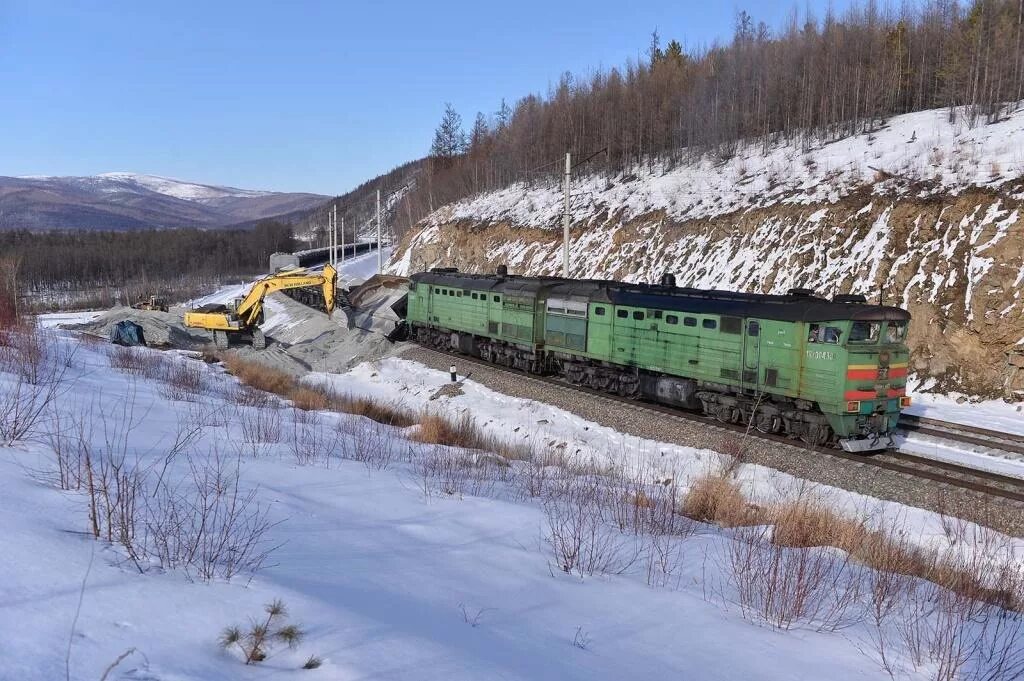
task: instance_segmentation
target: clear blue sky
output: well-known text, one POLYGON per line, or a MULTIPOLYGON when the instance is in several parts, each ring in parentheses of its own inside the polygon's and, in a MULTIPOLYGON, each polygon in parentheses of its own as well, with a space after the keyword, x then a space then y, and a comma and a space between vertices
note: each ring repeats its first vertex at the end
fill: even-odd
MULTIPOLYGON (((491 113, 505 96, 510 102, 530 92, 543 92, 564 70, 579 73, 620 64, 644 51, 652 29, 692 46, 728 36, 739 8, 776 27, 796 5, 792 0, 736 2, 672 0, 611 1, 415 2, 226 2, 218 0, 161 2, 0 0, 0 175, 87 175, 110 171, 132 171, 248 188, 339 194, 392 167, 425 154, 446 101, 452 102, 468 125, 478 109, 491 113)), ((798 7, 822 12, 826 2, 801 0, 798 7)))

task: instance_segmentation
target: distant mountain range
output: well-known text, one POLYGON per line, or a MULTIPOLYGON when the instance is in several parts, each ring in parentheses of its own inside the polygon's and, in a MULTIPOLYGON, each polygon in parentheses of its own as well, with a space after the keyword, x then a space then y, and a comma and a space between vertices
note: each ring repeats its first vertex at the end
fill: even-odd
POLYGON ((150 175, 117 172, 85 177, 0 177, 0 229, 51 229, 124 230, 178 227, 220 227, 314 209, 331 197, 306 193, 286 193, 248 190, 194 183, 150 175))

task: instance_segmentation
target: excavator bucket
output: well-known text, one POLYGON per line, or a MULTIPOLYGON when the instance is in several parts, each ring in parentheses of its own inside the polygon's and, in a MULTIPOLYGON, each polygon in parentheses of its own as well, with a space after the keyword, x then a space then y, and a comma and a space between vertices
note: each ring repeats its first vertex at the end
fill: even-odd
POLYGON ((331 264, 326 264, 322 273, 324 278, 323 291, 325 310, 330 319, 335 308, 336 298, 336 290, 337 272, 331 264))

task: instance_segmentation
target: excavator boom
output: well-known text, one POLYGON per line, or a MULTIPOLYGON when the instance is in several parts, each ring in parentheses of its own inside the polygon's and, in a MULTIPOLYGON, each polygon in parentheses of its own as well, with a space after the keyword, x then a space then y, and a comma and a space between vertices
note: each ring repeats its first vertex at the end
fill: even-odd
POLYGON ((263 321, 264 299, 269 293, 291 289, 321 287, 328 316, 334 311, 336 299, 336 270, 328 263, 321 273, 312 273, 306 270, 297 270, 269 275, 257 281, 232 309, 204 310, 190 311, 185 314, 184 321, 186 326, 213 331, 217 347, 227 347, 229 336, 251 334, 254 347, 263 347, 265 341, 259 326, 263 321))

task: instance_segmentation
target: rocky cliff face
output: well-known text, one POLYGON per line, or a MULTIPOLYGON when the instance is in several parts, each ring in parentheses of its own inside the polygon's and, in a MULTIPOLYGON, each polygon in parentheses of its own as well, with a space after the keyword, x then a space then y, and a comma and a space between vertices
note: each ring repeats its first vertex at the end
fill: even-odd
MULTIPOLYGON (((571 276, 655 282, 666 272, 674 273, 680 286, 777 293, 796 287, 814 288, 819 294, 864 293, 871 301, 904 306, 913 314, 910 336, 914 372, 936 388, 989 396, 1024 390, 1024 383, 1008 371, 1008 356, 1024 350, 1024 242, 1021 217, 1024 192, 1013 160, 1017 119, 956 134, 934 118, 930 129, 918 113, 895 121, 873 140, 854 138, 826 145, 794 161, 800 172, 772 170, 772 155, 752 152, 714 168, 698 168, 703 179, 723 188, 717 197, 674 176, 687 172, 691 181, 697 174, 693 167, 613 178, 588 178, 578 183, 590 191, 574 191, 571 276)), ((558 187, 550 186, 512 188, 440 209, 404 240, 391 264, 391 272, 402 273, 452 265, 468 272, 487 272, 504 263, 516 274, 561 274, 561 232, 557 227, 558 187)))

